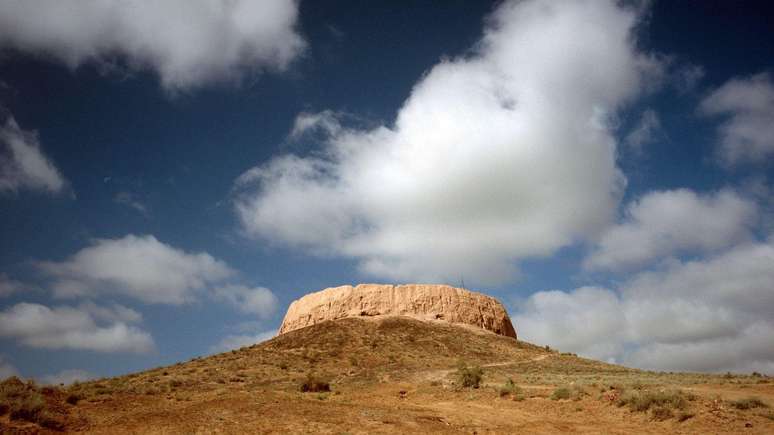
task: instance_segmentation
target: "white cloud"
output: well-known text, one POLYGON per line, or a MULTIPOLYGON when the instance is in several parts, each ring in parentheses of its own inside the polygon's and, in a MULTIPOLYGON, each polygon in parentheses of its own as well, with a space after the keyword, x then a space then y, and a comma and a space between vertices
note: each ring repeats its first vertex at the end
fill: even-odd
POLYGON ((627 135, 624 140, 624 144, 637 155, 642 154, 644 145, 654 142, 663 134, 660 120, 657 113, 651 109, 646 109, 642 114, 637 124, 627 135))
POLYGON ((755 202, 727 189, 701 196, 687 189, 651 192, 627 206, 623 222, 610 228, 602 234, 598 244, 585 263, 586 268, 619 270, 642 265, 657 259, 684 253, 706 252, 721 249, 751 237, 752 229, 757 223, 759 213, 755 202))
MULTIPOLYGON (((247 234, 319 254, 356 258, 363 273, 399 280, 456 281, 461 276, 482 284, 507 280, 516 272, 514 260, 547 255, 603 228, 615 212, 626 180, 615 164, 616 144, 608 123, 611 116, 646 86, 642 76, 658 74, 660 64, 636 51, 633 32, 639 13, 607 1, 550 2, 546 1, 505 2, 488 19, 483 38, 470 56, 442 61, 425 74, 397 114, 395 124, 371 129, 328 128, 331 134, 322 153, 305 157, 288 155, 247 171, 237 182, 236 211, 247 234)), ((307 115, 295 130, 302 131, 321 122, 307 115)))
POLYGON ((52 286, 55 294, 60 297, 68 297, 114 293, 133 297, 147 303, 182 304, 196 299, 196 293, 209 285, 234 276, 236 272, 223 262, 206 253, 188 253, 161 242, 151 235, 141 236, 128 235, 120 239, 98 239, 63 262, 40 262, 38 268, 55 279, 52 286))
POLYGON ((610 359, 632 366, 650 369, 712 371, 758 371, 774 373, 774 347, 770 345, 774 332, 774 290, 771 285, 774 280, 774 239, 764 243, 745 243, 703 260, 674 263, 666 268, 638 274, 615 290, 581 288, 568 293, 555 291, 534 293, 513 318, 521 338, 600 359, 610 359))
POLYGON ((13 117, 8 117, 0 128, 0 192, 16 192, 20 189, 38 190, 53 193, 61 192, 65 189, 66 183, 63 177, 51 161, 42 153, 36 132, 22 130, 18 125, 13 117))
POLYGON ((19 376, 20 374, 18 370, 11 364, 4 360, 1 354, 0 357, 0 380, 13 376, 19 376))
POLYGON ((54 385, 61 385, 59 384, 69 385, 75 382, 82 382, 98 378, 98 376, 87 371, 76 369, 66 369, 55 374, 44 376, 41 380, 43 384, 54 385))
POLYGON ((290 135, 290 139, 296 139, 304 135, 313 131, 321 131, 329 135, 337 135, 342 129, 339 119, 339 114, 330 110, 324 111, 315 113, 309 112, 303 112, 297 115, 292 129, 290 135))
POLYGON ((21 291, 24 287, 23 283, 17 281, 10 278, 4 273, 0 273, 0 297, 5 297, 17 292, 21 291))
POLYGON ((129 192, 124 191, 116 194, 113 200, 115 203, 123 205, 131 208, 137 211, 144 216, 149 217, 149 211, 146 205, 137 198, 136 196, 129 192))
POLYGON ((227 285, 213 289, 213 297, 217 300, 228 302, 242 312, 257 314, 259 318, 266 318, 272 315, 276 310, 278 303, 276 296, 267 288, 259 287, 252 288, 241 285, 227 285))
POLYGON ((270 339, 277 335, 277 330, 268 330, 270 331, 261 332, 257 334, 231 335, 226 336, 218 343, 210 348, 210 352, 224 352, 262 342, 270 339))
POLYGON ((626 325, 626 321, 617 296, 608 290, 595 287, 582 287, 570 293, 559 291, 545 291, 532 294, 521 307, 520 312, 513 318, 518 331, 519 337, 541 345, 546 344, 564 351, 580 351, 590 357, 606 360, 622 352, 621 344, 626 325))
POLYGON ((21 344, 31 347, 49 349, 66 349, 87 350, 103 352, 134 352, 138 353, 150 351, 155 346, 152 337, 146 332, 137 327, 116 319, 126 315, 118 310, 107 310, 102 317, 93 313, 90 308, 62 306, 52 308, 34 303, 19 303, 0 312, 0 336, 17 339, 21 344), (104 315, 115 320, 105 321, 104 315))
POLYGON ((0 2, 0 46, 51 57, 73 68, 86 62, 113 63, 118 54, 131 69, 151 69, 158 74, 164 87, 171 90, 189 88, 209 82, 240 79, 246 72, 268 69, 282 71, 303 50, 305 43, 295 29, 298 13, 298 2, 294 0, 232 0, 228 1, 206 0, 170 0, 161 2, 85 0, 27 0, 21 1, 0 2))
POLYGON ((705 74, 704 68, 698 65, 686 64, 674 70, 672 77, 672 82, 678 91, 684 94, 693 91, 701 80, 702 80, 705 74))
POLYGON ((763 73, 747 78, 737 78, 731 79, 704 99, 700 105, 700 111, 707 115, 725 115, 730 118, 719 127, 720 143, 719 156, 726 165, 733 165, 744 162, 766 162, 774 152, 774 86, 769 75, 763 73))

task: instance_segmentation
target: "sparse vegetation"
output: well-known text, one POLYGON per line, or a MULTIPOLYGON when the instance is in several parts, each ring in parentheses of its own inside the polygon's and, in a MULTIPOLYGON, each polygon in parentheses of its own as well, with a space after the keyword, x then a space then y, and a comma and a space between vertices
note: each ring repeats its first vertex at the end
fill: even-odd
POLYGON ((516 401, 521 401, 525 399, 522 389, 514 383, 512 379, 509 377, 502 387, 500 387, 499 392, 500 397, 506 397, 510 396, 516 401))
POLYGON ((550 397, 553 400, 565 400, 570 398, 571 396, 571 392, 569 388, 567 387, 557 387, 552 393, 550 397))
POLYGON ((477 365, 468 366, 465 362, 459 362, 457 372, 458 386, 465 388, 479 388, 481 382, 483 377, 483 369, 477 365))
POLYGON ((651 413, 653 418, 658 421, 662 421, 667 420, 674 417, 674 413, 673 413, 672 409, 667 406, 660 406, 652 409, 651 413))
POLYGON ((67 396, 66 401, 68 404, 75 405, 83 398, 78 394, 72 393, 67 396))
MULTIPOLYGON (((35 388, 43 402, 35 423, 9 418, 10 406, 0 401, 0 434, 16 429, 64 426, 67 431, 132 429, 128 422, 147 417, 148 428, 169 424, 168 416, 188 422, 198 419, 202 401, 211 401, 221 409, 233 407, 235 413, 246 399, 266 410, 271 421, 264 428, 289 432, 301 432, 306 418, 329 419, 342 427, 363 419, 388 422, 395 432, 432 432, 442 424, 457 429, 469 418, 479 419, 484 427, 497 427, 500 432, 517 432, 519 427, 486 417, 495 414, 517 419, 525 412, 537 412, 546 424, 535 428, 547 432, 561 422, 571 428, 588 427, 591 417, 611 432, 648 432, 684 422, 694 432, 730 433, 749 422, 762 433, 774 430, 772 408, 758 405, 756 400, 740 399, 740 410, 730 401, 746 385, 760 403, 774 405, 769 386, 758 386, 758 381, 770 378, 736 374, 730 383, 720 374, 648 372, 553 352, 547 354, 542 347, 490 335, 475 334, 442 323, 430 325, 409 319, 386 319, 382 321, 341 320, 298 330, 256 347, 141 372, 134 375, 88 381, 60 389, 35 388), (620 412, 585 414, 594 407, 618 405, 625 409, 623 420, 620 412), (702 395, 693 404, 687 387, 680 393, 678 387, 697 384, 702 395), (328 348, 334 344, 342 349, 338 358, 330 358, 328 348), (109 428, 102 427, 100 421, 125 422, 109 428), (587 399, 592 390, 600 402, 587 399), (311 356, 318 356, 316 364, 310 364, 311 356), (529 397, 542 398, 518 403, 529 397)), ((24 407, 35 412, 34 401, 24 407)), ((207 424, 223 424, 220 419, 207 424)))
POLYGON ((649 391, 644 390, 636 391, 629 390, 623 393, 616 403, 620 407, 627 406, 632 412, 644 412, 651 411, 653 418, 660 421, 675 417, 674 411, 682 411, 678 417, 679 422, 690 418, 694 415, 686 411, 689 405, 689 401, 695 400, 695 396, 683 392, 679 390, 671 390, 649 391))
POLYGON ((747 398, 741 399, 730 402, 730 405, 737 409, 741 410, 745 410, 757 408, 767 408, 770 406, 757 397, 749 397, 747 398))
POLYGON ((301 392, 330 392, 330 386, 328 382, 323 380, 310 372, 302 382, 299 388, 301 392))
POLYGON ((560 386, 555 389, 552 393, 550 397, 551 400, 567 400, 571 399, 576 400, 580 400, 582 396, 586 394, 584 390, 577 386, 560 386))
MULTIPOLYGON (((44 428, 56 430, 62 430, 64 427, 64 423, 52 414, 44 397, 39 388, 31 381, 25 383, 16 377, 11 377, 0 383, 0 415, 8 413, 10 420, 20 420, 35 423, 44 428)), ((45 391, 52 394, 55 390, 52 388, 46 388, 45 391)))

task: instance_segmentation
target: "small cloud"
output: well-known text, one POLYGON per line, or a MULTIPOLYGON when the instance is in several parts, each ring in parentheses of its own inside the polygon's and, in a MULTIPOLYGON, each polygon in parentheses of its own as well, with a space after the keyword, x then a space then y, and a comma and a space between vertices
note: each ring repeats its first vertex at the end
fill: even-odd
POLYGON ((297 115, 293 127, 289 136, 290 140, 295 140, 306 134, 317 131, 322 132, 327 136, 331 136, 335 135, 341 131, 342 127, 339 120, 341 115, 331 110, 314 113, 308 112, 303 112, 297 115))
POLYGON ((636 155, 641 156, 644 152, 644 146, 657 140, 663 136, 663 132, 660 120, 656 111, 652 109, 646 109, 642 114, 638 123, 627 135, 624 140, 624 145, 636 155))
POLYGON ((48 375, 41 378, 41 383, 49 385, 69 385, 75 382, 82 382, 98 378, 99 376, 87 371, 76 369, 67 369, 54 374, 48 375))
POLYGON ((269 289, 261 287, 252 288, 240 285, 228 285, 213 289, 213 297, 217 300, 228 302, 242 312, 255 314, 262 318, 266 318, 274 313, 278 304, 277 298, 269 289))
POLYGON ((154 349, 154 341, 149 333, 137 327, 115 319, 121 316, 114 310, 107 320, 91 307, 80 307, 60 306, 52 308, 36 303, 19 303, 0 312, 0 337, 12 338, 17 340, 23 345, 35 348, 86 350, 101 352, 121 352, 144 353, 154 349))
POLYGON ((25 288, 24 284, 19 281, 14 280, 9 278, 6 274, 0 272, 0 297, 5 297, 18 292, 25 288))
POLYGON ((210 348, 210 352, 224 352, 262 342, 271 339, 277 335, 277 330, 270 330, 255 334, 229 335, 224 338, 210 348))
POLYGON ((227 264, 206 253, 189 253, 161 242, 151 235, 138 236, 128 235, 119 239, 98 239, 63 262, 40 262, 36 265, 40 271, 53 278, 53 293, 59 297, 94 296, 99 294, 112 293, 133 297, 147 303, 173 304, 177 305, 196 300, 197 294, 211 284, 218 283, 237 274, 227 264))
POLYGON ((677 68, 674 72, 672 78, 672 82, 675 88, 681 93, 685 94, 694 90, 703 78, 705 74, 704 68, 698 65, 687 64, 677 68))
POLYGON ((774 85, 769 74, 763 73, 743 78, 733 78, 711 93, 700 103, 699 111, 706 116, 723 116, 728 118, 718 126, 720 142, 718 153, 721 163, 730 167, 744 162, 753 163, 766 163, 774 153, 774 85))
POLYGON ((131 208, 137 211, 147 218, 149 215, 149 211, 146 205, 139 200, 135 195, 129 192, 124 191, 116 194, 114 198, 114 202, 131 208))
POLYGON ((0 354, 0 380, 13 376, 20 376, 19 371, 13 365, 3 359, 5 358, 0 354))
POLYGON ((729 189, 707 194, 700 194, 688 189, 651 192, 639 199, 628 204, 623 221, 605 231, 591 254, 584 262, 586 269, 622 270, 644 265, 657 259, 669 258, 678 254, 713 252, 737 243, 752 239, 752 229, 759 220, 759 208, 755 202, 729 189))
POLYGON ((51 2, 43 0, 29 0, 20 2, 0 2, 0 48, 9 48, 56 60, 73 69, 85 63, 95 64, 102 72, 149 70, 157 74, 163 87, 172 92, 190 89, 210 83, 235 82, 263 71, 282 72, 305 50, 306 43, 297 30, 298 0, 253 1, 247 0, 230 0, 210 1, 174 0, 162 2, 51 2), (185 20, 180 17, 181 10, 185 10, 185 20))
POLYGON ((53 163, 42 153, 37 132, 22 130, 13 117, 9 116, 0 128, 0 192, 16 192, 21 189, 44 191, 50 193, 61 193, 66 190, 67 183, 53 163))

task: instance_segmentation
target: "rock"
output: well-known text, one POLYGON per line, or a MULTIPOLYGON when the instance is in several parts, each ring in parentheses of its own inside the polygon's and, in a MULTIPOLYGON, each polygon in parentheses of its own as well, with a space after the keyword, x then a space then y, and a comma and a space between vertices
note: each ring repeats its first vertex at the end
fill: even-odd
POLYGON ((516 338, 516 332, 503 305, 494 298, 479 293, 444 285, 422 285, 416 284, 398 285, 361 284, 354 287, 349 285, 331 288, 309 294, 291 303, 279 330, 281 334, 325 321, 349 317, 372 316, 408 316, 424 320, 441 320, 451 323, 473 325, 500 335, 516 338))

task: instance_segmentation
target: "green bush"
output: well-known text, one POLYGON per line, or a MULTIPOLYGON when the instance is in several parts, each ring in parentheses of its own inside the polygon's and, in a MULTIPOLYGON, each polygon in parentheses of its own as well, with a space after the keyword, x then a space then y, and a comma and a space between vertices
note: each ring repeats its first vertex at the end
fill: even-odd
POLYGON ((525 399, 522 389, 514 383, 512 379, 508 378, 502 387, 500 387, 499 392, 500 397, 512 396, 513 400, 517 401, 521 401, 525 399))
POLYGON ((551 400, 563 400, 570 399, 572 395, 572 391, 567 387, 559 387, 555 389, 550 397, 551 400))
POLYGON ((499 393, 500 397, 504 397, 509 395, 513 393, 516 388, 518 388, 514 383, 512 379, 508 378, 507 380, 501 388, 500 386, 499 393))
POLYGON ((459 364, 457 372, 458 383, 461 387, 468 388, 479 388, 481 382, 483 377, 483 371, 480 366, 476 365, 468 367, 464 362, 459 364))

